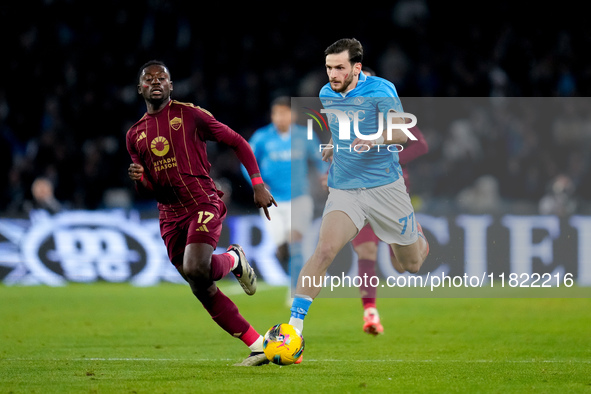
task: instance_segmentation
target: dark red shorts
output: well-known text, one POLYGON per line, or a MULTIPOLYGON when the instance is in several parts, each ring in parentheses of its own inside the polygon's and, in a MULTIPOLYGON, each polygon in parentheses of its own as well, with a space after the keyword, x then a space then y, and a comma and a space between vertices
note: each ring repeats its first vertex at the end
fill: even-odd
POLYGON ((373 230, 369 224, 366 224, 359 232, 355 238, 351 242, 354 247, 366 242, 372 242, 378 244, 380 240, 375 234, 373 230))
POLYGON ((169 260, 174 264, 178 264, 177 260, 184 252, 186 245, 193 243, 205 243, 210 245, 215 249, 219 240, 222 228, 222 224, 226 216, 227 210, 223 201, 219 200, 217 202, 203 203, 198 205, 194 212, 172 219, 160 219, 160 223, 161 235, 167 249, 169 260))

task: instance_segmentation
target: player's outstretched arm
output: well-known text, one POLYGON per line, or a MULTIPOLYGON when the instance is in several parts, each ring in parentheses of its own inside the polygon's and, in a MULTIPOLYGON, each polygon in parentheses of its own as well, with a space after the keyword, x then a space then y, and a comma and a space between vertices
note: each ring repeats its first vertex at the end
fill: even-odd
POLYGON ((226 125, 219 122, 210 115, 207 116, 203 116, 199 119, 205 122, 205 126, 209 129, 214 140, 225 144, 231 147, 239 160, 245 168, 251 179, 254 192, 254 202, 256 206, 263 209, 268 220, 270 220, 270 215, 267 208, 273 205, 278 206, 270 192, 266 188, 261 176, 259 167, 256 158, 250 145, 244 138, 226 125))

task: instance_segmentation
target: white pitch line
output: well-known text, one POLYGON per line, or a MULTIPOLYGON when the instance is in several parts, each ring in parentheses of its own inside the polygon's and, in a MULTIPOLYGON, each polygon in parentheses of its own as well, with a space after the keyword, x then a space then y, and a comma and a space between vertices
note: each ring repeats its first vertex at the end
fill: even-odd
MULTIPOLYGON (((459 360, 455 359, 427 360, 380 359, 351 360, 331 359, 305 359, 306 363, 311 362, 327 362, 331 363, 335 362, 342 363, 348 362, 363 363, 457 363, 522 363, 526 364, 531 363, 572 363, 591 364, 591 360, 482 360, 459 360)), ((202 362, 237 361, 234 359, 225 358, 219 359, 206 359, 208 358, 194 359, 164 358, 119 358, 83 357, 81 358, 53 358, 49 359, 33 358, 0 358, 0 362, 3 361, 103 361, 107 362, 126 361, 136 362, 140 361, 159 362, 202 362)))

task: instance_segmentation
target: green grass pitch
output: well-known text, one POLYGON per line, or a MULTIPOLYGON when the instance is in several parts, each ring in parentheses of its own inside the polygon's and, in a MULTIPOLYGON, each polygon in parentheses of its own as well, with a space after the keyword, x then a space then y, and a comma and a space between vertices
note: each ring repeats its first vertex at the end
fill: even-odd
MULTIPOLYGON (((216 326, 186 286, 167 284, 144 288, 121 284, 98 283, 90 285, 70 285, 63 287, 0 287, 0 393, 196 393, 200 392, 255 393, 282 392, 304 393, 435 392, 550 392, 591 392, 591 298, 386 298, 377 300, 386 334, 375 338, 362 333, 362 303, 356 298, 318 298, 311 307, 304 329, 306 345, 303 364, 282 367, 275 365, 248 368, 231 366, 248 355, 248 348, 216 326)), ((275 323, 287 322, 286 289, 261 285, 255 297, 246 297, 232 280, 219 285, 238 305, 243 315, 262 333, 275 323)))

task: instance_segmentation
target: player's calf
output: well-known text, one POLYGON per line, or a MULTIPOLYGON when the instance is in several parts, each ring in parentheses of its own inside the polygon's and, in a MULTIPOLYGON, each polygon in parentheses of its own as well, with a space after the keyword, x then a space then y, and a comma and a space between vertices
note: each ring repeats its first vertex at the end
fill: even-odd
POLYGON ((392 266, 393 266, 398 273, 403 273, 406 271, 405 269, 400 263, 396 257, 394 253, 392 248, 390 248, 390 258, 392 266))
POLYGON ((402 272, 406 271, 412 273, 417 273, 420 269, 424 260, 420 252, 420 240, 415 243, 416 244, 402 246, 400 245, 390 245, 394 250, 394 257, 399 265, 395 267, 398 272, 402 271, 402 272))
POLYGON ((422 261, 419 259, 417 260, 407 261, 403 264, 404 270, 410 273, 415 274, 419 272, 422 265, 422 261))

